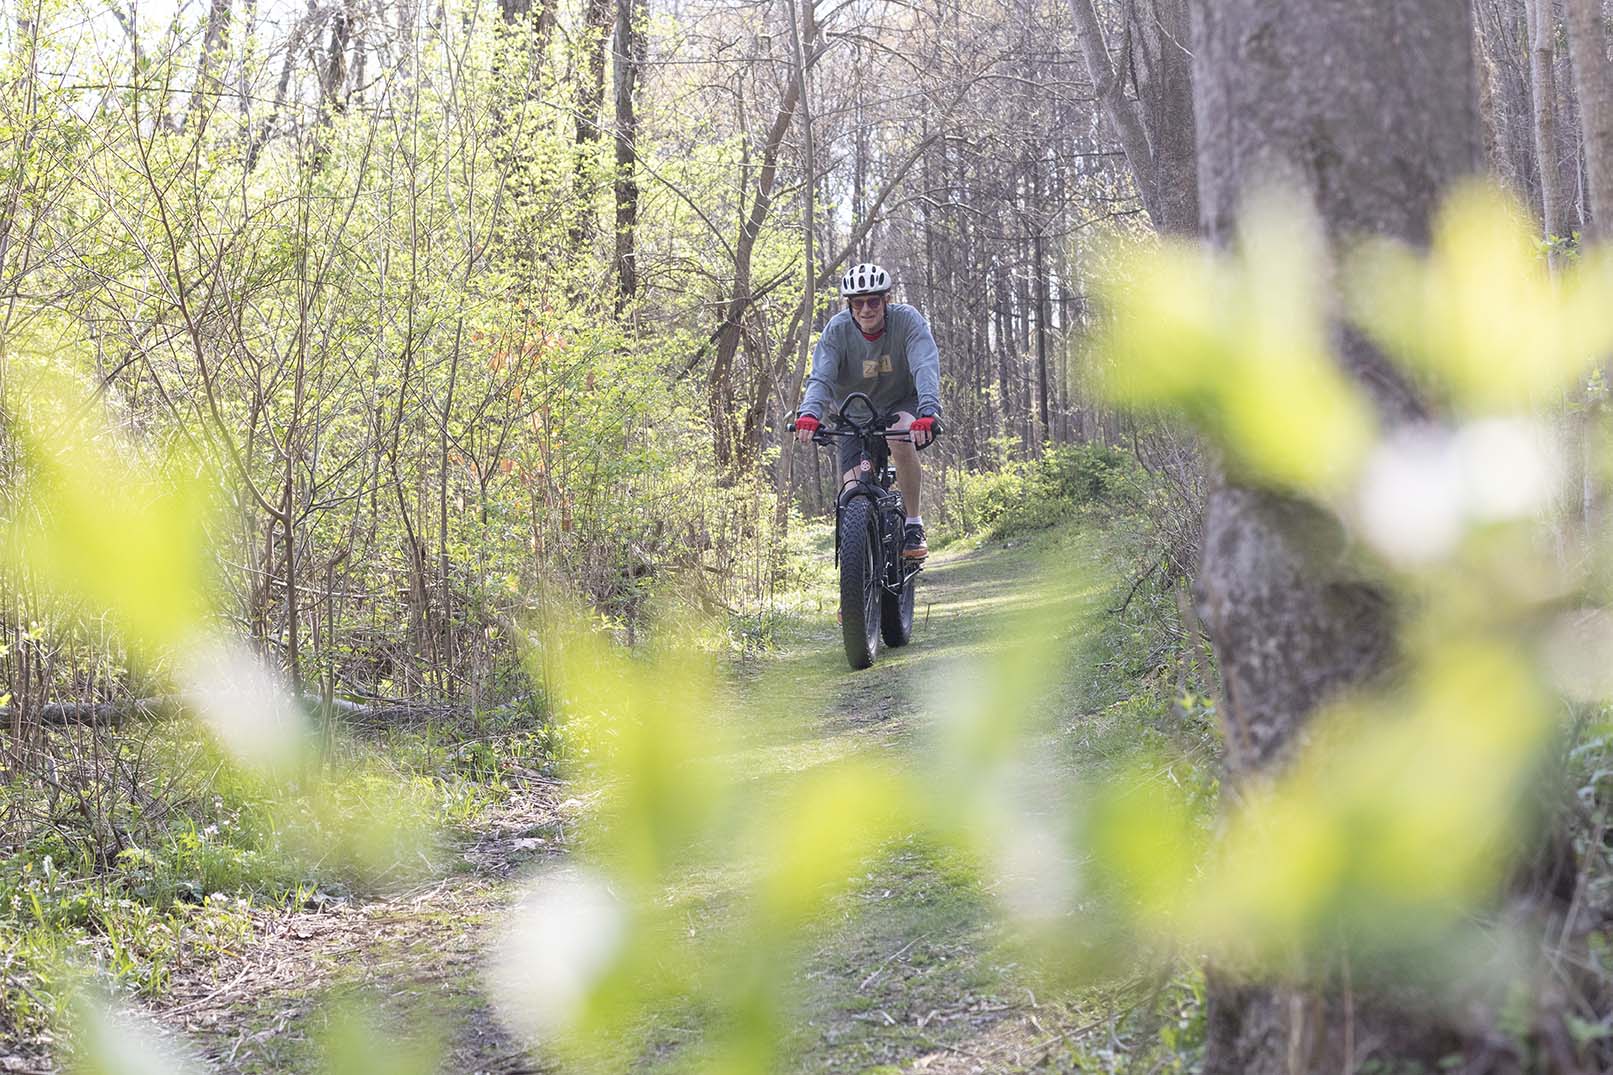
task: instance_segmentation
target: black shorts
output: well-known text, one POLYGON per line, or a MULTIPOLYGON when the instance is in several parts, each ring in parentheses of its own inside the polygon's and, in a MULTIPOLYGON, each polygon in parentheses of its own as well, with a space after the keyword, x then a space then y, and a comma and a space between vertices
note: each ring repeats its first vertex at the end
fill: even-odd
MULTIPOLYGON (((852 437, 836 437, 839 465, 838 473, 843 474, 855 467, 863 450, 861 441, 852 437)), ((915 397, 908 400, 901 401, 891 408, 891 412, 905 412, 916 417, 918 409, 918 401, 915 397)))

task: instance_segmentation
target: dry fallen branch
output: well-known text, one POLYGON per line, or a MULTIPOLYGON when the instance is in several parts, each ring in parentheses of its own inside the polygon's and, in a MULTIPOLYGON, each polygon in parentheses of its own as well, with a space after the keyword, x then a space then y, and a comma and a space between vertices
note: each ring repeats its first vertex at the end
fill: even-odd
MULTIPOLYGON (((52 703, 24 715, 24 719, 31 719, 45 725, 58 726, 80 725, 116 727, 134 720, 167 719, 185 712, 188 707, 185 699, 177 693, 144 698, 107 702, 52 703)), ((472 706, 465 702, 434 703, 391 702, 368 704, 338 698, 329 703, 335 715, 349 722, 370 725, 425 722, 437 719, 462 719, 472 715, 472 706)), ((315 695, 303 695, 302 702, 312 713, 321 710, 325 703, 315 695)), ((0 722, 9 722, 14 716, 14 706, 0 707, 0 722)), ((524 700, 517 698, 504 705, 518 705, 524 700)))

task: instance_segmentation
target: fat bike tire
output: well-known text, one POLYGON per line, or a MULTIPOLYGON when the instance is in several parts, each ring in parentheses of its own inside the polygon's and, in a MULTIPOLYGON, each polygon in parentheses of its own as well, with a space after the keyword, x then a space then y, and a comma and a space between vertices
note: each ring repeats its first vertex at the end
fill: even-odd
POLYGON ((871 666, 875 656, 881 623, 880 549, 871 504, 859 496, 846 504, 841 518, 840 575, 841 626, 846 657, 853 669, 860 670, 871 666))
MULTIPOLYGON (((906 645, 911 641, 917 572, 908 576, 898 596, 881 587, 881 634, 886 645, 892 649, 906 645)), ((902 565, 898 565, 898 570, 903 570, 902 565)))

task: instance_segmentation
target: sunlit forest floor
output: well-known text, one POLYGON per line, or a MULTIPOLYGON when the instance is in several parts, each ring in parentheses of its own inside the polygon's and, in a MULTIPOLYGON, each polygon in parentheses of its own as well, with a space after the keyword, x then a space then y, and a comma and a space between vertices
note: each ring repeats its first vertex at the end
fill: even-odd
MULTIPOLYGON (((1047 728, 1039 744, 1055 778, 1073 780, 1128 754, 1141 736, 1159 736, 1172 718, 1138 633, 1107 607, 1125 588, 1115 541, 1095 525, 1071 525, 1024 538, 941 552, 922 577, 912 646, 883 651, 872 670, 852 674, 844 664, 827 569, 792 613, 771 626, 771 644, 730 661, 722 705, 741 745, 736 763, 765 795, 768 780, 860 751, 899 766, 926 766, 927 729, 945 694, 967 689, 995 656, 1022 641, 1026 614, 1064 626, 1067 664, 1055 690, 1043 698, 1047 728)), ((564 1070, 539 1044, 516 1040, 496 1019, 483 970, 525 879, 537 871, 571 869, 576 832, 609 789, 588 796, 539 768, 519 768, 507 794, 477 813, 407 888, 380 896, 317 889, 282 906, 254 909, 245 939, 213 958, 183 961, 146 1006, 162 1026, 186 1039, 217 1071, 254 1072, 313 1070, 341 997, 367 997, 396 1019, 400 1033, 435 1033, 447 1043, 442 1070, 498 1072, 564 1070)), ((996 884, 958 853, 913 836, 871 863, 822 924, 799 976, 800 1017, 784 1049, 800 1071, 924 1071, 1119 1070, 1141 1056, 1157 1072, 1190 1069, 1202 1031, 1197 976, 1186 969, 1073 984, 1045 980, 998 920, 996 884)), ((687 914, 690 931, 721 931, 740 879, 698 869, 669 898, 687 914)), ((701 1013, 672 1006, 648 1030, 640 1070, 676 1070, 701 1036, 701 1013)))

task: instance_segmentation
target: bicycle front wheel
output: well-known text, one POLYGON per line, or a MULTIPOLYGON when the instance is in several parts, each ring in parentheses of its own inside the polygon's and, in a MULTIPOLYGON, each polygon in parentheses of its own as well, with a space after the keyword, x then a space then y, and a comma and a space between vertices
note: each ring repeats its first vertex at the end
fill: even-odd
POLYGON ((853 670, 868 668, 874 660, 881 623, 880 549, 872 508, 868 500, 858 496, 844 506, 840 522, 840 599, 843 642, 847 658, 853 670))

